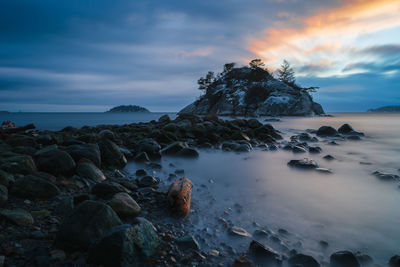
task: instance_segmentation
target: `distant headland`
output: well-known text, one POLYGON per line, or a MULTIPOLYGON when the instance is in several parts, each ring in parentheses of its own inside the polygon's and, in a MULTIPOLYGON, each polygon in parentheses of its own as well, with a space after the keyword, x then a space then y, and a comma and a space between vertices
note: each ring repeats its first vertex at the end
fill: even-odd
POLYGON ((400 105, 396 105, 398 106, 385 106, 374 109, 370 109, 366 112, 400 112, 400 105))
POLYGON ((121 105, 112 108, 108 111, 106 111, 107 113, 110 112, 114 113, 125 112, 136 112, 147 113, 151 112, 147 109, 143 107, 135 105, 121 105))
POLYGON ((1 110, 0 109, 0 114, 9 114, 10 112, 9 111, 1 110))

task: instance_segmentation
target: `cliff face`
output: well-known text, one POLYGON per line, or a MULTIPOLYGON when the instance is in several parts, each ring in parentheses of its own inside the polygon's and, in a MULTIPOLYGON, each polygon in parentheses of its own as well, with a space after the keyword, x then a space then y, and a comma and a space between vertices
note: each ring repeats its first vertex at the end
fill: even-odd
POLYGON ((274 78, 267 72, 260 68, 254 69, 246 67, 235 68, 214 81, 209 87, 204 95, 198 100, 182 109, 179 113, 184 114, 197 114, 202 115, 211 113, 222 115, 254 115, 277 116, 290 116, 313 115, 323 114, 324 112, 320 104, 314 102, 308 92, 299 88, 290 86, 274 78))

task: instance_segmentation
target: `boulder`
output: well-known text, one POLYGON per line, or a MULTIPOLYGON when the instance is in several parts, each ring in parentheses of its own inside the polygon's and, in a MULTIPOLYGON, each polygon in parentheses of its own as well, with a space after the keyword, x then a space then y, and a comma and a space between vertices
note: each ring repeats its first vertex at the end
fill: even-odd
POLYGON ((106 139, 104 139, 99 143, 101 154, 101 159, 103 164, 106 165, 120 168, 124 168, 127 163, 127 161, 124 155, 116 144, 110 140, 106 139))
POLYGON ((75 161, 75 162, 79 162, 82 159, 87 159, 94 163, 97 167, 101 167, 101 158, 100 149, 98 144, 75 144, 77 145, 72 145, 65 148, 65 152, 66 150, 72 157, 75 161))
POLYGON ((184 177, 172 183, 169 189, 167 197, 168 206, 172 213, 176 216, 181 217, 185 217, 190 212, 191 198, 191 194, 193 186, 192 182, 188 178, 184 177))
POLYGON ((254 129, 262 126, 262 123, 260 122, 256 119, 249 119, 247 122, 248 127, 252 128, 254 129))
POLYGON ((400 267, 400 255, 395 255, 391 257, 389 261, 389 267, 400 267))
POLYGON ((282 136, 276 131, 272 125, 268 124, 265 124, 253 130, 253 135, 257 138, 259 139, 267 142, 268 140, 272 138, 272 140, 275 139, 282 139, 282 136))
POLYGON ((31 214, 25 210, 23 209, 15 209, 11 210, 7 209, 0 209, 0 218, 4 218, 9 221, 10 221, 15 224, 21 226, 28 226, 33 224, 34 220, 31 214))
POLYGON ((12 135, 7 141, 8 144, 12 146, 23 146, 32 147, 36 147, 37 145, 35 138, 25 135, 12 135))
POLYGON ((13 174, 29 174, 33 173, 37 171, 36 165, 31 156, 25 155, 15 155, 5 158, 0 158, 0 169, 13 174))
POLYGON ((60 194, 60 190, 57 186, 43 178, 35 175, 28 175, 15 180, 14 184, 11 189, 11 193, 22 198, 35 199, 41 199, 45 200, 50 199, 60 194))
POLYGON ((109 204, 112 208, 118 215, 118 216, 122 218, 131 217, 135 217, 139 215, 141 211, 140 207, 136 202, 129 194, 122 192, 114 195, 110 201, 109 204))
POLYGON ((141 177, 138 180, 138 182, 139 186, 144 187, 154 187, 158 185, 160 181, 154 177, 149 175, 145 175, 147 176, 141 177))
POLYGON ((160 152, 161 148, 159 144, 153 139, 149 138, 145 138, 136 143, 136 149, 137 153, 146 152, 150 159, 152 159, 152 160, 161 158, 161 154, 160 152))
POLYGON ((81 159, 78 163, 77 165, 76 172, 80 177, 84 178, 89 179, 96 182, 101 182, 105 180, 106 178, 102 171, 94 164, 89 160, 85 159, 81 159))
POLYGON ((6 187, 9 187, 14 181, 14 179, 12 175, 2 170, 0 170, 0 185, 2 185, 6 187))
POLYGON ((141 152, 135 156, 134 161, 139 162, 150 162, 150 160, 146 152, 141 152))
POLYGON ((83 250, 87 250, 93 242, 98 240, 114 227, 122 224, 118 216, 110 206, 97 201, 87 200, 78 205, 69 216, 68 216, 62 221, 56 236, 55 246, 62 249, 70 251, 83 250))
POLYGON ((183 149, 184 148, 188 147, 188 145, 184 142, 176 141, 178 142, 174 142, 162 149, 161 152, 162 154, 166 154, 173 155, 177 153, 183 149))
POLYGON ((176 156, 188 158, 195 158, 199 157, 199 154, 197 150, 193 148, 186 147, 182 149, 177 153, 176 152, 176 156))
POLYGON ((159 123, 169 123, 171 120, 169 116, 170 115, 164 114, 166 115, 161 116, 158 120, 159 123))
POLYGON ((355 131, 354 130, 350 125, 346 123, 347 124, 343 124, 338 130, 339 133, 344 134, 348 134, 355 131))
POLYGON ((319 136, 336 136, 338 133, 338 131, 334 128, 330 126, 322 126, 317 130, 316 134, 319 136))
POLYGON ((333 267, 360 267, 360 265, 355 256, 352 252, 348 251, 340 251, 333 253, 330 257, 330 266, 333 267))
POLYGON ((36 162, 37 168, 42 171, 50 173, 57 176, 61 175, 62 176, 71 176, 74 174, 76 166, 75 162, 71 156, 66 152, 56 148, 57 149, 53 149, 45 151, 40 151, 37 153, 36 162))
POLYGON ((128 193, 130 192, 124 187, 118 183, 105 181, 105 182, 98 183, 93 186, 91 192, 98 197, 105 199, 108 199, 112 197, 116 194, 121 192, 128 193))
POLYGON ((5 185, 0 185, 0 207, 4 206, 7 202, 8 198, 8 191, 7 187, 3 186, 5 185))
POLYGON ((298 254, 291 256, 288 261, 290 267, 320 267, 320 265, 312 256, 301 254, 298 254))
POLYGON ((115 134, 111 130, 105 129, 103 130, 101 130, 98 135, 99 135, 100 138, 104 139, 108 139, 114 141, 116 138, 115 134))
POLYGON ((303 169, 314 169, 319 167, 319 166, 314 160, 306 158, 299 160, 292 160, 288 162, 288 165, 291 167, 303 169))
POLYGON ((90 248, 88 258, 88 262, 107 267, 121 266, 147 266, 148 259, 156 253, 158 248, 160 245, 160 241, 155 228, 150 222, 143 218, 137 218, 138 223, 134 225, 129 225, 127 224, 114 227, 90 248))
POLYGON ((265 264, 265 266, 274 265, 280 265, 282 261, 281 256, 271 248, 266 246, 265 246, 257 241, 254 240, 250 242, 249 251, 256 259, 257 264, 258 263, 265 264))

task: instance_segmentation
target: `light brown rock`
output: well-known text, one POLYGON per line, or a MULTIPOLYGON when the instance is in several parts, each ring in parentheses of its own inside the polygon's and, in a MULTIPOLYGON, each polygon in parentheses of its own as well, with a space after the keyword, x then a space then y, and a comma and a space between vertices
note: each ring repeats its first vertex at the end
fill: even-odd
POLYGON ((179 217, 184 217, 190 212, 191 198, 192 187, 193 187, 192 183, 187 177, 183 177, 172 184, 168 192, 167 199, 169 208, 173 214, 179 217))

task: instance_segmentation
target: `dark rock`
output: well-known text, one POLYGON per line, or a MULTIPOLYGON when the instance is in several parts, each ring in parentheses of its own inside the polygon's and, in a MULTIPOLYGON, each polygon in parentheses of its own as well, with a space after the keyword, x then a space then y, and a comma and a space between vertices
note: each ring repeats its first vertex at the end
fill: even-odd
POLYGON ((192 182, 187 178, 183 177, 172 184, 168 191, 167 200, 168 206, 172 213, 176 216, 181 217, 185 217, 190 212, 191 200, 191 194, 193 186, 192 182))
POLYGON ((354 141, 358 141, 362 139, 361 138, 359 135, 350 135, 346 137, 346 139, 354 141))
POLYGON ((105 182, 95 184, 92 189, 91 192, 98 197, 105 199, 109 199, 117 193, 124 192, 124 193, 128 193, 129 191, 124 187, 118 183, 105 181, 105 182))
POLYGON ((102 130, 98 134, 100 138, 104 139, 108 139, 114 141, 115 141, 116 138, 115 133, 110 130, 106 129, 102 130))
POLYGON ((380 171, 376 171, 371 174, 373 175, 381 180, 386 181, 394 181, 399 179, 400 177, 400 176, 394 174, 384 173, 380 171))
POLYGON ((67 152, 57 149, 49 149, 51 150, 41 151, 37 152, 36 162, 37 168, 42 171, 50 173, 57 176, 59 175, 66 176, 70 176, 74 174, 76 166, 75 162, 71 156, 67 152))
POLYGON ((181 149, 176 155, 176 156, 190 158, 195 158, 199 157, 199 154, 197 150, 193 148, 186 147, 186 148, 181 149))
POLYGON ((254 129, 262 126, 262 123, 260 122, 256 119, 249 119, 247 122, 247 124, 249 127, 254 129))
POLYGON ((55 246, 70 251, 83 250, 87 250, 93 241, 100 239, 103 235, 109 231, 115 226, 122 224, 116 213, 115 213, 111 207, 100 202, 88 200, 78 205, 69 216, 64 219, 61 224, 55 240, 55 246))
POLYGON ((112 166, 115 167, 120 168, 124 168, 127 163, 127 161, 124 155, 116 144, 110 140, 106 139, 104 139, 99 143, 101 154, 101 160, 104 165, 112 166))
POLYGON ((131 217, 135 217, 139 215, 141 211, 140 207, 136 202, 129 194, 121 192, 114 195, 110 201, 109 204, 112 208, 118 215, 119 217, 124 218, 131 217))
POLYGON ((162 154, 166 154, 173 155, 177 153, 183 149, 184 148, 188 147, 188 145, 184 142, 176 141, 178 142, 174 142, 162 149, 161 152, 162 154))
POLYGON ((37 145, 35 138, 25 135, 12 135, 7 141, 8 144, 12 146, 23 146, 32 147, 36 147, 37 145))
POLYGON ((274 139, 282 139, 282 136, 275 130, 273 126, 269 124, 265 124, 253 130, 253 135, 257 138, 268 143, 274 139))
POLYGON ((245 256, 241 256, 237 258, 236 258, 234 263, 233 266, 234 267, 249 267, 253 265, 250 259, 245 256))
POLYGON ((290 267, 320 267, 320 264, 311 256, 306 255, 302 254, 297 254, 289 258, 288 262, 290 267))
POLYGON ((389 261, 389 266, 392 267, 400 267, 400 255, 395 255, 391 257, 389 261))
POLYGON ((354 130, 350 125, 346 123, 347 124, 343 124, 338 130, 339 133, 344 134, 348 134, 355 131, 354 130))
POLYGON ((134 161, 139 162, 150 162, 150 160, 146 152, 141 152, 135 156, 134 161))
POLYGON ((4 218, 9 221, 10 221, 15 224, 21 226, 29 226, 33 224, 34 220, 30 213, 27 211, 23 209, 15 209, 11 210, 7 209, 0 209, 0 218, 4 218))
POLYGON ((200 250, 200 246, 197 240, 191 235, 186 235, 177 239, 176 238, 176 243, 183 248, 186 249, 200 250))
POLYGON ((273 264, 277 265, 281 264, 282 260, 280 255, 271 248, 268 247, 254 240, 250 242, 249 251, 249 252, 256 257, 256 261, 265 264, 273 264))
POLYGON ((355 258, 356 256, 358 262, 359 262, 361 266, 371 266, 373 263, 373 258, 370 256, 366 254, 360 252, 356 252, 355 254, 355 258))
POLYGON ((65 152, 66 150, 72 157, 75 161, 75 162, 79 162, 80 160, 84 158, 89 160, 94 163, 97 167, 101 167, 101 158, 100 149, 98 144, 86 144, 82 145, 72 145, 65 148, 65 152))
POLYGON ((91 263, 99 264, 106 267, 123 266, 147 266, 147 260, 156 253, 158 248, 160 245, 160 241, 155 228, 151 223, 143 218, 138 218, 138 224, 132 225, 123 225, 114 227, 89 249, 88 262, 91 263))
POLYGON ((10 174, 2 170, 0 170, 0 185, 2 185, 6 187, 8 187, 15 181, 13 176, 10 174))
POLYGON ((144 187, 153 187, 158 185, 160 181, 154 177, 149 175, 146 175, 146 176, 139 178, 138 181, 139 186, 144 187))
POLYGON ((340 251, 333 253, 330 257, 330 263, 331 267, 360 267, 360 265, 353 253, 349 251, 340 251))
POLYGON ((161 148, 159 144, 154 140, 150 138, 145 138, 136 143, 136 149, 137 153, 146 152, 150 159, 152 159, 152 160, 161 158, 161 154, 160 152, 161 148))
POLYGON ((149 162, 147 166, 152 169, 156 169, 158 170, 162 169, 162 165, 160 163, 154 162, 149 162))
POLYGON ((15 180, 13 187, 12 185, 11 193, 22 198, 35 199, 50 199, 60 194, 60 190, 57 186, 43 178, 33 175, 28 175, 15 180))
POLYGON ((3 158, 0 157, 0 169, 13 174, 31 174, 37 171, 36 165, 31 156, 25 155, 14 155, 9 157, 3 158))
POLYGON ((337 130, 330 126, 323 126, 319 128, 316 133, 319 136, 336 136, 338 134, 337 130))
POLYGON ((13 152, 17 153, 18 154, 23 154, 31 156, 34 156, 36 154, 37 150, 35 148, 27 146, 16 146, 15 148, 14 146, 13 152))
POLYGON ((4 206, 7 202, 8 198, 8 191, 7 187, 3 186, 5 185, 0 185, 0 207, 4 206))
POLYGON ((292 167, 304 169, 314 169, 319 167, 319 165, 313 160, 305 158, 306 159, 298 160, 292 160, 288 162, 288 165, 292 167))
POLYGON ((320 147, 316 146, 314 147, 309 147, 309 152, 314 154, 321 153, 322 149, 320 147))
POLYGON ((106 178, 102 171, 94 164, 89 160, 85 159, 81 159, 78 163, 77 165, 76 172, 80 177, 89 179, 96 182, 101 182, 105 180, 106 178))
POLYGON ((252 150, 252 146, 248 143, 243 143, 245 144, 239 144, 235 147, 234 151, 237 152, 250 152, 252 150))
POLYGON ((143 169, 138 169, 135 174, 138 176, 143 176, 147 175, 147 172, 143 169))
POLYGON ((323 157, 325 160, 333 160, 336 158, 331 155, 327 155, 323 157))
POLYGON ((159 124, 160 123, 169 123, 171 121, 170 117, 166 114, 162 116, 158 119, 159 124))
POLYGON ((305 153, 307 152, 306 149, 301 146, 295 146, 292 148, 292 152, 295 153, 305 153))

